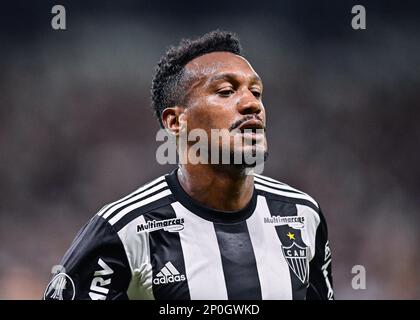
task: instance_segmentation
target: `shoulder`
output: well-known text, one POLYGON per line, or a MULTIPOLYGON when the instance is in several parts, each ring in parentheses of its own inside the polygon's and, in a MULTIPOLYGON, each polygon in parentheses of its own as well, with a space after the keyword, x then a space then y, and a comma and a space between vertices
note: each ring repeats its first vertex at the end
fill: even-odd
POLYGON ((285 202, 306 207, 315 213, 321 219, 322 214, 320 206, 318 202, 311 196, 309 194, 291 186, 283 182, 277 180, 270 177, 257 174, 254 174, 254 179, 255 187, 259 193, 271 199, 285 202))
POLYGON ((277 180, 263 175, 254 174, 254 179, 255 187, 258 193, 266 198, 268 204, 270 204, 275 208, 280 204, 292 205, 296 214, 300 216, 304 216, 307 222, 308 230, 311 229, 313 234, 319 230, 323 234, 327 234, 327 223, 325 217, 319 204, 312 196, 283 182, 277 180))
POLYGON ((135 226, 139 223, 144 223, 148 218, 146 216, 152 212, 168 212, 164 208, 172 203, 171 192, 163 175, 139 187, 135 190, 127 195, 102 207, 80 230, 73 241, 67 253, 65 260, 73 260, 80 256, 85 256, 93 252, 106 251, 107 253, 116 252, 122 252, 127 250, 127 246, 140 246, 147 242, 143 237, 136 237, 135 226))
POLYGON ((151 211, 168 205, 173 201, 171 197, 172 193, 166 181, 166 175, 163 175, 143 185, 132 192, 115 201, 109 203, 102 207, 95 215, 112 227, 117 232, 130 222, 135 219, 146 214, 151 211))

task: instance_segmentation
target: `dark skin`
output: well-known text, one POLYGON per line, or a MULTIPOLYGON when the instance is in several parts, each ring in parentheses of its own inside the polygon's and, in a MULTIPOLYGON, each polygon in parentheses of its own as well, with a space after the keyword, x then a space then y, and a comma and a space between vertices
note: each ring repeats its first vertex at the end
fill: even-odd
MULTIPOLYGON (((236 127, 259 128, 265 128, 265 110, 261 99, 263 90, 262 81, 245 58, 228 52, 214 52, 195 58, 185 66, 185 71, 192 80, 187 93, 188 107, 182 106, 175 106, 164 110, 162 114, 163 123, 168 130, 178 137, 183 130, 190 131, 197 128, 205 130, 210 138, 210 129, 226 129, 232 132, 236 127)), ((240 165, 202 164, 194 164, 188 163, 180 165, 178 172, 178 178, 182 187, 191 197, 207 207, 223 211, 236 211, 245 207, 252 198, 254 183, 252 175, 247 175, 246 166, 240 165)), ((252 139, 260 141, 260 147, 266 151, 267 147, 265 133, 261 134, 252 133, 252 139)), ((243 146, 235 152, 245 152, 247 148, 255 148, 255 146, 243 146)), ((230 135, 230 145, 233 149, 233 139, 230 135)), ((237 134, 244 135, 244 133, 238 132, 237 134)))

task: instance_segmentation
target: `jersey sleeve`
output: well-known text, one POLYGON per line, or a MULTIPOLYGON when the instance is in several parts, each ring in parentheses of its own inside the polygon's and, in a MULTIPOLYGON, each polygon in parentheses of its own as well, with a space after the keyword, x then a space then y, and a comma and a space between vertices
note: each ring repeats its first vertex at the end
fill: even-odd
POLYGON ((75 299, 78 300, 105 300, 128 299, 127 295, 127 291, 131 277, 131 270, 124 247, 118 235, 111 225, 99 216, 95 216, 82 229, 78 234, 63 258, 57 272, 48 285, 44 294, 44 299, 67 300, 75 299))
POLYGON ((328 239, 328 231, 326 221, 321 211, 320 212, 320 222, 316 232, 315 245, 315 257, 310 261, 309 286, 307 292, 307 300, 333 300, 334 298, 332 274, 332 268, 331 264, 332 260, 331 252, 328 239))

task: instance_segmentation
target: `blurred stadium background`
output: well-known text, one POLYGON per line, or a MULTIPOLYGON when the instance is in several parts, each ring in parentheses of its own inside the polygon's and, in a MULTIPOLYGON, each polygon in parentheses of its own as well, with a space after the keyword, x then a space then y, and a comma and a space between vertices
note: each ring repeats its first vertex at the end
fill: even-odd
POLYGON ((1 4, 0 103, 0 299, 40 299, 50 278, 51 267, 58 263, 77 232, 102 205, 116 199, 171 168, 158 165, 155 160, 157 123, 149 107, 149 91, 154 67, 167 46, 178 42, 181 37, 194 37, 216 28, 234 31, 239 35, 248 58, 265 82, 264 101, 268 116, 270 154, 264 173, 308 192, 320 202, 328 222, 334 258, 333 271, 337 299, 420 299, 420 215, 420 40, 420 5, 416 2, 382 1, 257 1, 225 2, 216 0, 206 3, 191 1, 89 1, 76 3, 72 1, 9 1, 1 4), (351 6, 362 3, 367 9, 367 31, 354 31, 351 27, 351 6), (63 4, 67 11, 67 31, 54 31, 51 27, 51 7, 56 4, 63 4), (351 285, 353 265, 364 265, 367 272, 367 290, 353 290, 351 285))

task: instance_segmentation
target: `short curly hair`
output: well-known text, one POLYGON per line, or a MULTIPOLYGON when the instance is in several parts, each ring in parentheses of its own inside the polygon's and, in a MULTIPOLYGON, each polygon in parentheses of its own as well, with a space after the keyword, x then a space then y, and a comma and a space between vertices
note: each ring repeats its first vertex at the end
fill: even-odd
POLYGON ((184 76, 184 68, 187 63, 200 56, 209 53, 219 51, 230 52, 242 56, 242 49, 239 39, 234 33, 225 31, 215 30, 193 40, 189 39, 182 39, 177 47, 171 46, 161 58, 155 70, 155 74, 153 79, 151 92, 152 100, 152 106, 159 123, 162 128, 164 127, 161 116, 163 110, 169 107, 177 105, 185 105, 185 87, 188 81, 184 76))

